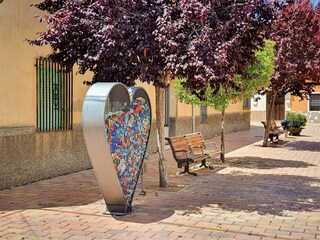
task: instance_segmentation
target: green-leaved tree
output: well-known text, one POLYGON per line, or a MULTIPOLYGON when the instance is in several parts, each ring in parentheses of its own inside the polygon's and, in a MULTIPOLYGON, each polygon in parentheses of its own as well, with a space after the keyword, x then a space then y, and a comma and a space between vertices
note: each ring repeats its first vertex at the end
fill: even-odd
POLYGON ((270 79, 274 72, 274 60, 275 56, 274 49, 275 43, 269 40, 265 40, 265 45, 262 49, 255 52, 256 61, 244 71, 243 75, 237 75, 231 80, 237 85, 233 87, 220 87, 219 91, 214 95, 212 95, 212 90, 209 84, 201 100, 197 94, 191 94, 188 90, 183 87, 183 83, 187 80, 183 78, 177 78, 174 86, 176 91, 177 97, 180 101, 188 104, 201 105, 205 105, 213 108, 221 113, 221 155, 220 157, 222 162, 225 162, 225 152, 224 129, 225 112, 231 103, 243 100, 250 97, 259 90, 270 85, 270 79))

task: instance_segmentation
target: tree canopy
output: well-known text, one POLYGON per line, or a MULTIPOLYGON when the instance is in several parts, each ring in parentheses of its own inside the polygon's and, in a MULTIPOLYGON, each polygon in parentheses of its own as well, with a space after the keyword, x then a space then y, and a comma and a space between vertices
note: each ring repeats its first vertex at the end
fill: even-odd
POLYGON ((184 77, 186 80, 182 85, 202 99, 206 96, 205 91, 210 87, 212 95, 218 94, 220 87, 232 87, 236 89, 236 84, 233 80, 237 74, 241 74, 245 68, 255 61, 254 51, 263 45, 263 39, 274 18, 275 10, 273 4, 263 0, 237 1, 203 1, 191 0, 181 2, 175 7, 165 9, 163 17, 159 20, 159 24, 161 31, 156 31, 157 39, 160 43, 161 53, 167 56, 167 63, 166 68, 170 73, 184 77))
POLYGON ((78 64, 80 74, 84 73, 89 70, 94 73, 93 82, 100 81, 120 81, 130 86, 138 79, 144 82, 152 83, 157 86, 167 86, 163 80, 166 73, 169 73, 172 79, 177 75, 185 76, 187 80, 184 85, 192 91, 200 90, 199 97, 209 84, 214 93, 219 90, 220 86, 230 86, 234 85, 231 79, 243 69, 254 61, 253 51, 261 46, 266 27, 270 26, 275 13, 272 4, 264 0, 239 0, 235 1, 225 0, 218 1, 190 0, 181 1, 159 0, 140 1, 110 0, 106 1, 98 0, 71 1, 59 0, 45 0, 35 6, 48 12, 46 16, 39 17, 40 21, 48 22, 49 26, 45 32, 41 32, 39 38, 29 42, 36 45, 49 44, 54 51, 50 56, 53 60, 58 61, 71 68, 74 64, 78 64))
POLYGON ((156 85, 165 86, 162 82, 165 59, 161 54, 153 33, 157 26, 157 20, 163 10, 163 1, 123 1, 119 0, 109 1, 101 1, 97 0, 87 1, 80 1, 46 0, 35 6, 41 9, 47 11, 48 15, 39 17, 40 21, 48 22, 49 26, 45 32, 41 32, 39 38, 29 42, 36 45, 49 44, 54 52, 49 56, 53 61, 58 61, 70 68, 75 64, 78 64, 80 73, 82 74, 89 70, 94 73, 93 82, 121 82, 127 85, 133 85, 137 79, 148 83, 152 82, 156 85))
POLYGON ((283 8, 278 14, 274 24, 272 36, 276 43, 276 50, 275 73, 271 80, 271 86, 274 91, 283 94, 290 93, 297 96, 306 97, 311 93, 316 85, 320 84, 320 14, 316 13, 320 10, 314 8, 310 0, 304 0, 300 1, 295 1, 283 8))
POLYGON ((299 1, 287 1, 287 4, 277 13, 275 21, 273 25, 271 37, 276 41, 275 52, 276 50, 275 73, 272 77, 270 87, 272 94, 270 98, 269 107, 267 117, 267 123, 264 136, 263 146, 267 146, 269 129, 276 97, 282 95, 289 93, 293 95, 298 96, 302 99, 307 98, 316 86, 320 84, 320 20, 319 7, 315 9, 310 0, 303 0, 299 1))
POLYGON ((260 49, 255 51, 255 55, 256 59, 254 63, 245 69, 244 70, 242 75, 238 74, 231 80, 239 87, 236 91, 233 87, 225 88, 220 88, 216 95, 212 95, 212 90, 209 84, 204 94, 206 95, 205 100, 198 98, 196 94, 192 94, 190 90, 183 88, 183 84, 187 80, 183 78, 178 78, 175 84, 175 87, 178 99, 183 102, 190 104, 201 105, 206 105, 212 107, 217 110, 221 112, 226 110, 229 105, 232 101, 238 101, 250 97, 254 94, 259 90, 265 87, 268 87, 270 83, 270 80, 274 73, 274 63, 275 55, 274 50, 275 42, 269 40, 265 40, 265 46, 260 49))

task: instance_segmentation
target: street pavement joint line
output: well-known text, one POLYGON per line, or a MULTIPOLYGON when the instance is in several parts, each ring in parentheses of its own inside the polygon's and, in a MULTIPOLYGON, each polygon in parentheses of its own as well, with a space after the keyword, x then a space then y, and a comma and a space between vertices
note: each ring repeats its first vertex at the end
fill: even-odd
POLYGON ((24 211, 26 210, 14 210, 16 211, 6 213, 0 214, 0 218, 3 217, 11 216, 12 215, 23 212, 24 211))
POLYGON ((196 184, 191 184, 187 186, 178 191, 178 192, 182 192, 190 188, 196 184))
POLYGON ((102 217, 106 218, 105 217, 109 218, 113 216, 111 215, 106 215, 102 213, 98 215, 98 214, 87 213, 79 212, 67 211, 59 210, 44 208, 40 210, 55 212, 64 213, 79 215, 93 216, 98 217, 102 217))
MULTIPOLYGON (((210 227, 203 227, 191 225, 182 224, 178 224, 169 222, 161 222, 159 223, 165 225, 178 226, 182 226, 188 228, 211 231, 217 231, 229 233, 242 234, 247 234, 250 236, 266 237, 275 238, 275 236, 270 234, 265 234, 255 233, 253 232, 251 233, 243 231, 229 230, 226 228, 220 227, 222 228, 210 227)), ((287 237, 283 236, 278 236, 277 234, 276 238, 278 239, 291 240, 302 240, 298 238, 287 237)))

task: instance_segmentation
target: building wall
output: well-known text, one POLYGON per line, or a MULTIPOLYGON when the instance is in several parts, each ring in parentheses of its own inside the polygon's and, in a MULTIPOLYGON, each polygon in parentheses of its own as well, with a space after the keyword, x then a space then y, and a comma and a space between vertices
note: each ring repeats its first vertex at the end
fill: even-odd
MULTIPOLYGON (((200 119, 197 115, 195 119, 196 123, 196 127, 195 132, 201 132, 205 139, 211 138, 216 136, 221 133, 221 114, 217 113, 215 114, 210 114, 206 122, 201 124, 200 119)), ((231 112, 226 114, 225 123, 225 132, 227 133, 245 130, 250 129, 250 112, 231 112)), ((192 116, 183 116, 185 117, 171 118, 170 121, 170 136, 182 135, 192 133, 192 116)))
POLYGON ((84 143, 81 126, 77 123, 72 131, 48 132, 36 132, 34 127, 6 128, 1 128, 0 133, 0 190, 3 189, 57 176, 71 173, 91 168, 91 166, 84 143))
MULTIPOLYGON (((309 111, 309 100, 307 99, 301 100, 300 97, 292 96, 288 93, 285 97, 285 112, 297 112, 305 114, 307 116, 308 122, 316 122, 320 123, 320 112, 316 111, 309 111)), ((253 97, 251 100, 251 121, 255 122, 264 121, 266 120, 266 96, 259 96, 260 99, 256 102, 253 97)), ((315 93, 320 93, 320 86, 315 87, 315 93)))
MULTIPOLYGON (((301 101, 299 97, 296 97, 292 96, 291 99, 291 110, 294 112, 298 112, 302 113, 307 116, 308 123, 309 122, 316 123, 320 123, 320 112, 318 111, 309 111, 309 100, 305 100, 301 101)), ((320 93, 320 86, 317 86, 314 92, 316 93, 320 93)))
POLYGON ((250 121, 253 122, 257 122, 266 121, 266 111, 252 111, 251 114, 250 121))
POLYGON ((72 131, 36 132, 36 69, 35 64, 38 57, 45 56, 50 52, 50 48, 45 46, 41 47, 31 46, 24 39, 36 39, 36 33, 44 30, 45 26, 40 24, 34 16, 39 13, 31 4, 38 1, 14 0, 16 1, 4 1, 0 6, 0 82, 0 189, 6 188, 77 171, 90 168, 91 166, 83 141, 81 125, 81 111, 83 98, 88 88, 81 83, 85 80, 91 80, 91 74, 83 76, 74 73, 73 100, 73 117, 74 127, 72 131))
POLYGON ((294 112, 307 112, 308 110, 308 101, 306 100, 302 100, 301 102, 301 99, 299 97, 291 96, 291 110, 294 112))
POLYGON ((265 121, 266 119, 266 104, 267 104, 265 95, 261 96, 262 95, 254 95, 254 96, 251 100, 250 107, 251 105, 251 112, 250 121, 252 122, 256 122, 265 121))
MULTIPOLYGON (((171 136, 180 135, 192 132, 192 105, 179 102, 176 98, 172 101, 176 101, 177 108, 176 115, 171 114, 170 123, 170 128, 169 135, 171 136)), ((250 128, 250 110, 243 110, 243 106, 242 102, 237 102, 230 105, 226 111, 225 130, 227 133, 237 131, 246 130, 250 128)), ((194 106, 195 116, 195 132, 202 132, 204 138, 211 138, 215 136, 220 134, 221 130, 221 114, 216 110, 207 106, 207 111, 208 117, 205 122, 201 122, 200 117, 200 106, 194 106)))
MULTIPOLYGON (((252 98, 251 99, 251 121, 254 122, 266 121, 266 111, 267 101, 267 97, 266 95, 260 96, 262 95, 256 95, 252 98)), ((291 99, 292 99, 290 94, 286 94, 284 100, 284 114, 291 111, 291 99)))
MULTIPOLYGON (((0 62, 0 84, 1 82, 0 93, 1 98, 0 105, 0 127, 35 126, 36 120, 36 69, 35 64, 38 57, 43 57, 50 53, 50 48, 46 46, 39 47, 37 46, 30 46, 25 39, 36 39, 36 33, 45 30, 45 25, 40 23, 34 16, 37 14, 44 14, 35 8, 29 6, 37 1, 14 0, 16 1, 4 1, 0 6, 0 62)), ((83 76, 79 74, 74 74, 74 90, 73 95, 74 111, 73 115, 74 123, 81 123, 81 110, 83 98, 88 88, 81 83, 85 80, 90 80, 93 75, 89 74, 83 76)))

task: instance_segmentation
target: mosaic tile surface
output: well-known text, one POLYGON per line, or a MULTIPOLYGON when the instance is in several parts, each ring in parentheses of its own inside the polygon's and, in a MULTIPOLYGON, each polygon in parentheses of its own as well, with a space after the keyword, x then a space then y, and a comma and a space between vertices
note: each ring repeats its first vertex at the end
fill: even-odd
POLYGON ((128 205, 131 205, 132 199, 138 180, 142 166, 143 160, 147 145, 149 132, 151 125, 151 118, 150 120, 151 112, 148 103, 142 98, 136 98, 133 102, 125 111, 110 112, 105 115, 105 122, 106 134, 109 145, 112 158, 122 189, 128 205))

